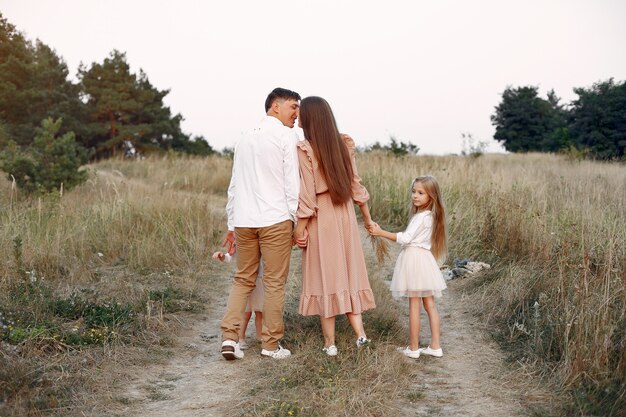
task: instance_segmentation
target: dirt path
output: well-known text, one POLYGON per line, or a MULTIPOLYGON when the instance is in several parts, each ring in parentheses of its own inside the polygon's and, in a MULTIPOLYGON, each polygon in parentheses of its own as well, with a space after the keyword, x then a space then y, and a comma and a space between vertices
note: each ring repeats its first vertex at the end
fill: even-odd
MULTIPOLYGON (((442 321, 441 335, 444 358, 438 358, 423 356, 417 360, 418 377, 409 391, 415 392, 416 401, 403 406, 404 416, 528 416, 541 409, 548 399, 536 384, 520 375, 520 371, 505 362, 505 356, 498 346, 488 334, 485 325, 477 321, 470 311, 468 304, 474 301, 463 294, 458 287, 462 283, 451 281, 444 297, 439 300, 438 307, 442 321)), ((420 345, 427 345, 430 332, 423 330, 420 345)), ((429 324, 424 313, 421 321, 423 327, 429 324)))
MULTIPOLYGON (((418 370, 414 385, 407 387, 406 404, 398 404, 401 416, 501 416, 505 417, 536 415, 541 409, 540 403, 545 404, 547 396, 541 395, 541 389, 520 377, 520 373, 507 364, 503 353, 487 334, 487 330, 470 312, 468 305, 476 301, 464 295, 461 281, 453 280, 438 305, 442 320, 443 358, 423 357, 414 362, 407 359, 418 370)), ((219 353, 219 323, 225 307, 230 280, 223 280, 213 291, 223 296, 214 297, 218 302, 212 305, 208 314, 191 323, 179 336, 168 362, 139 370, 125 395, 130 399, 130 405, 120 415, 189 417, 196 416, 229 416, 240 412, 239 404, 248 390, 241 389, 242 384, 261 360, 259 344, 250 347, 244 361, 224 361, 219 353)), ((430 332, 423 328, 421 344, 427 344, 430 332)), ((389 275, 392 265, 389 261, 386 270, 377 272, 389 275)), ((365 244, 366 256, 372 256, 370 245, 365 244)), ((251 322, 249 336, 253 336, 254 326, 251 322)), ((423 316, 422 325, 427 326, 427 319, 423 316)))
MULTIPOLYGON (((228 362, 224 360, 219 352, 221 343, 219 328, 222 315, 226 307, 226 300, 231 280, 223 280, 221 285, 213 289, 224 296, 215 298, 219 301, 212 305, 208 314, 192 323, 178 336, 171 360, 164 364, 157 365, 141 370, 129 387, 126 395, 134 405, 123 411, 122 415, 154 417, 192 417, 199 416, 206 417, 230 415, 229 410, 234 404, 236 409, 242 394, 241 383, 260 360, 260 348, 257 344, 250 347, 244 360, 228 362)), ((254 337, 254 323, 251 319, 248 337, 254 337)))

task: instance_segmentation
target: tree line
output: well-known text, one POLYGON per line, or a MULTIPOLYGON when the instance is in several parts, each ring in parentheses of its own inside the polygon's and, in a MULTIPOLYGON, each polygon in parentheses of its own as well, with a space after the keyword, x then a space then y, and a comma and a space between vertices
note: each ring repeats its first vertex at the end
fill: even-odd
MULTIPOLYGON (((156 89, 142 70, 137 74, 131 72, 125 53, 115 50, 100 63, 79 66, 76 83, 70 80, 67 65, 54 50, 39 40, 31 42, 0 14, 0 169, 8 173, 22 188, 30 190, 58 188, 62 181, 67 187, 81 182, 86 177, 77 171, 86 162, 117 155, 130 148, 144 154, 154 152, 171 151, 208 156, 216 152, 202 136, 192 137, 181 130, 182 115, 173 113, 163 102, 169 91, 156 89)), ((511 87, 506 88, 491 120, 496 129, 494 137, 510 152, 556 152, 564 150, 603 159, 623 159, 626 145, 626 83, 610 79, 587 88, 574 88, 579 98, 564 106, 553 90, 544 98, 539 97, 537 86, 511 87)), ((398 142, 392 137, 391 144, 385 147, 378 142, 370 148, 388 151, 395 155, 414 154, 420 149, 411 143, 398 142)))
POLYGON ((605 160, 624 160, 626 144, 626 82, 616 82, 612 79, 598 82, 589 88, 573 88, 578 98, 566 105, 560 103, 560 98, 551 90, 544 99, 538 95, 538 86, 507 87, 502 95, 502 100, 496 108, 491 120, 496 129, 494 138, 502 144, 508 152, 556 152, 563 151, 605 160))
POLYGON ((158 151, 174 151, 199 155, 208 155, 215 152, 203 137, 192 137, 181 130, 182 115, 173 113, 163 102, 170 90, 160 90, 153 86, 144 72, 132 73, 124 53, 114 49, 102 62, 79 66, 76 82, 70 81, 67 65, 54 50, 39 40, 31 42, 0 14, 0 135, 0 169, 18 176, 17 181, 23 187, 37 187, 35 178, 47 162, 41 160, 52 147, 56 147, 56 152, 69 154, 64 168, 56 166, 57 170, 71 169, 75 164, 82 165, 88 161, 118 155, 127 146, 143 154, 158 151))

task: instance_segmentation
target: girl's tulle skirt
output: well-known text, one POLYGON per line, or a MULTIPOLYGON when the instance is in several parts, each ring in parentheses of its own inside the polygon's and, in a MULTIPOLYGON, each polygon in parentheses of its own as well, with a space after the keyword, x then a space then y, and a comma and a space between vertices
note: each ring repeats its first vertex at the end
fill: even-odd
POLYGON ((434 257, 430 251, 419 247, 404 247, 400 253, 395 266, 390 289, 394 297, 427 297, 431 296, 440 297, 443 290, 447 288, 444 278, 434 257))

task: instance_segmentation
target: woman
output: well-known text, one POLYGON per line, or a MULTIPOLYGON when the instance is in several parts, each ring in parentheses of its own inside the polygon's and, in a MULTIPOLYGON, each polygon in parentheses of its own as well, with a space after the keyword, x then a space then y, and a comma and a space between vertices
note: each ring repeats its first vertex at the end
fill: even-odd
POLYGON ((338 355, 335 343, 335 316, 345 313, 357 337, 357 346, 361 347, 369 342, 364 331, 361 313, 376 306, 369 282, 353 202, 359 206, 367 229, 374 225, 367 204, 370 195, 360 181, 355 164, 355 144, 351 138, 338 132, 334 116, 328 103, 321 97, 307 97, 301 101, 299 123, 304 132, 305 140, 298 143, 298 153, 301 184, 297 214, 298 220, 294 235, 295 243, 303 249, 302 264, 303 279, 299 310, 301 315, 319 315, 324 339, 324 351, 330 356, 338 355))

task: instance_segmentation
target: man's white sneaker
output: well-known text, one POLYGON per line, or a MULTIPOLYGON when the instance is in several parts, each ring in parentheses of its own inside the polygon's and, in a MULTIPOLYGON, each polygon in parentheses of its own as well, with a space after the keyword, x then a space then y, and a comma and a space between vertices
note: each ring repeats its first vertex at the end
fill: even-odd
POLYGON ((322 350, 329 356, 336 356, 338 353, 338 351, 335 345, 332 345, 328 347, 324 347, 322 350))
POLYGON ((415 350, 411 350, 409 345, 405 348, 397 348, 397 350, 407 357, 414 359, 418 359, 420 356, 420 350, 422 349, 415 350))
POLYGON ((365 336, 361 336, 356 340, 356 344, 358 348, 360 348, 368 345, 371 341, 371 340, 366 338, 365 336))
POLYGON ((421 354, 426 355, 437 357, 441 357, 443 356, 443 352, 441 348, 437 349, 433 349, 429 346, 426 348, 420 348, 419 350, 421 354))
POLYGON ((287 358, 292 355, 291 354, 290 350, 286 349, 279 345, 277 349, 273 351, 262 349, 261 354, 263 356, 270 357, 274 359, 282 359, 287 358))
POLYGON ((239 343, 232 340, 226 340, 222 342, 221 351, 222 355, 226 360, 230 360, 241 359, 244 357, 244 352, 240 348, 239 343))

